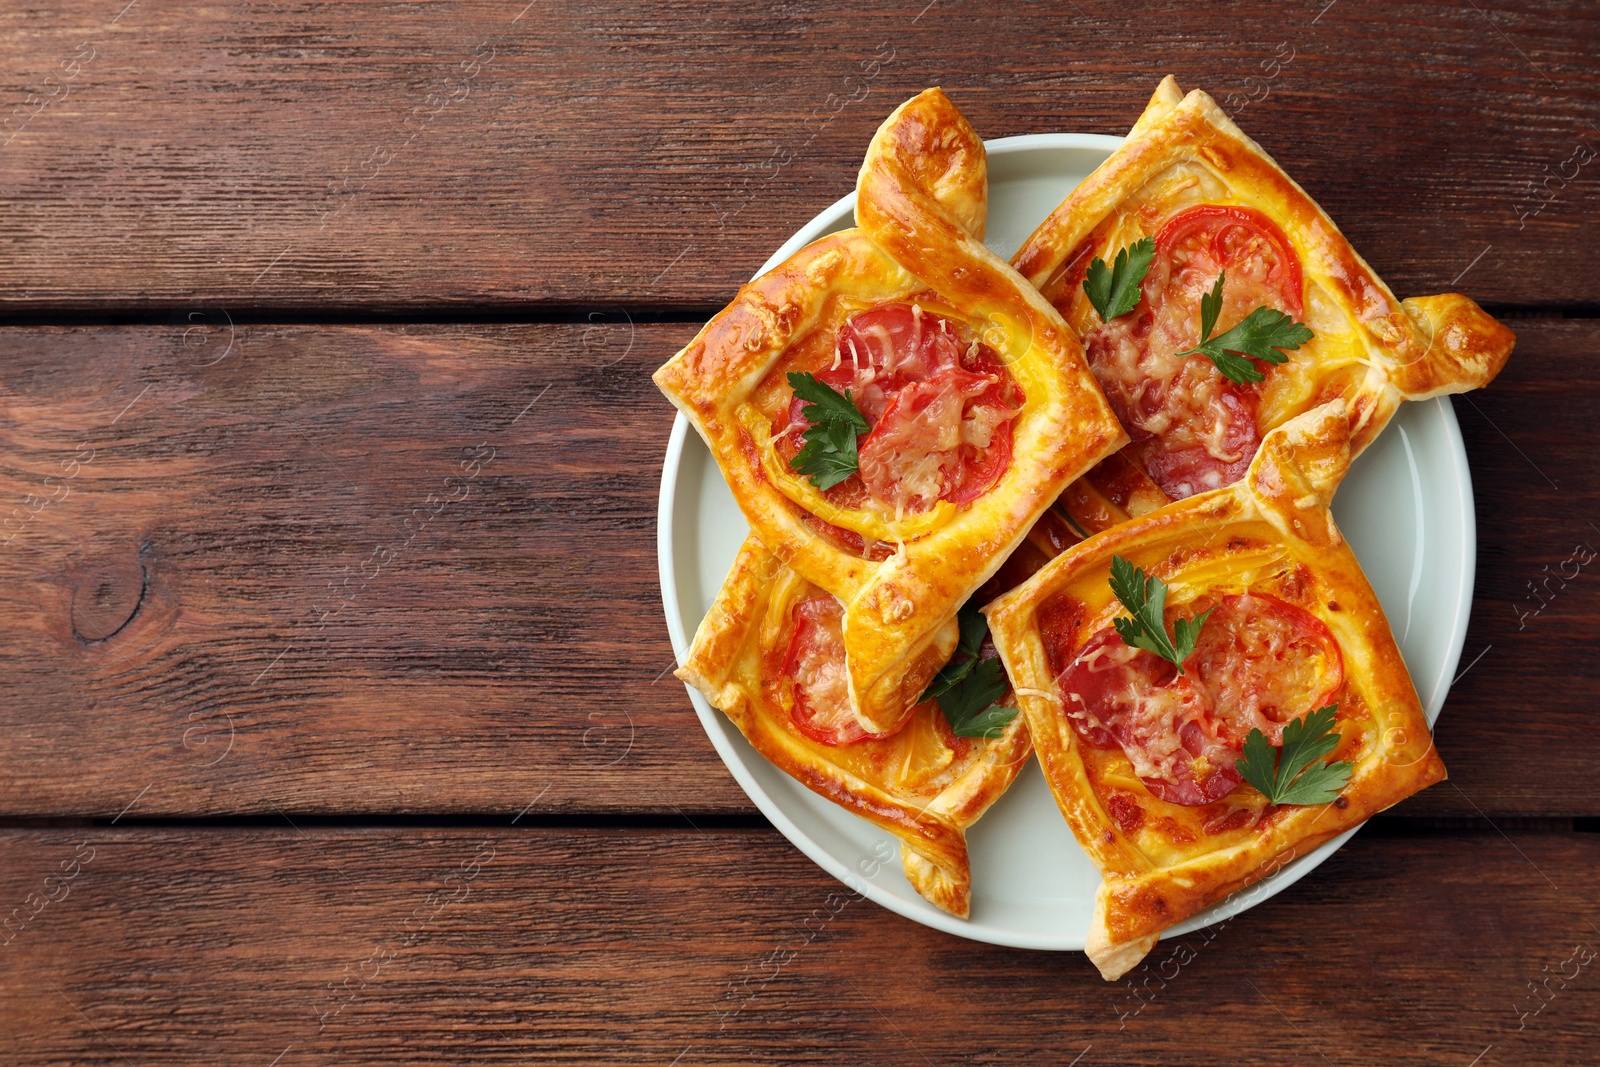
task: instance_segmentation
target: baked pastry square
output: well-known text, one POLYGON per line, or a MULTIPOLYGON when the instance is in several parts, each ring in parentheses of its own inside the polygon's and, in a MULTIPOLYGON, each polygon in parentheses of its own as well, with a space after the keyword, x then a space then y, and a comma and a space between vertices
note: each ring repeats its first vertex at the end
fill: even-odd
POLYGON ((910 713, 921 687, 907 680, 908 665, 922 658, 946 659, 953 647, 935 642, 961 603, 998 567, 1064 486, 1127 440, 1089 372, 1076 337, 1034 289, 981 243, 986 207, 986 158, 983 143, 943 92, 931 88, 895 110, 872 139, 857 183, 857 227, 820 239, 749 284, 654 376, 657 384, 705 438, 754 533, 780 560, 842 602, 847 689, 852 712, 866 732, 887 733, 910 713), (843 435, 825 447, 808 444, 825 422, 798 392, 801 375, 849 400, 859 419, 825 424, 843 435), (840 483, 797 470, 815 450, 856 463, 840 483))
MULTIPOLYGON (((1031 751, 1024 718, 1015 713, 993 738, 956 736, 936 702, 918 703, 907 720, 892 736, 874 737, 861 730, 850 710, 844 681, 843 604, 784 564, 752 536, 746 540, 718 596, 698 630, 678 677, 702 691, 769 761, 818 794, 900 837, 905 875, 920 894, 938 907, 965 919, 970 909, 971 883, 965 832, 1012 782, 1031 751)), ((924 685, 941 663, 929 660, 919 673, 924 685)))
POLYGON ((1103 875, 1085 951, 1107 979, 1118 978, 1147 954, 1165 930, 1444 776, 1421 706, 1379 603, 1327 508, 1350 461, 1350 419, 1337 399, 1268 433, 1243 482, 1188 498, 1089 538, 1064 552, 1025 583, 984 608, 1050 786, 1075 836, 1103 875), (1300 744, 1312 715, 1332 721, 1329 761, 1350 761, 1348 782, 1336 790, 1278 797, 1276 806, 1240 770, 1241 755, 1270 770, 1284 747, 1300 744), (1124 636, 1114 620, 1130 617, 1109 581, 1116 556, 1166 583, 1165 618, 1184 670, 1124 636), (1191 654, 1184 656, 1177 620, 1203 617, 1191 654))
POLYGON ((1465 296, 1453 294, 1397 300, 1316 203, 1201 90, 1182 95, 1173 77, 1162 82, 1123 145, 1039 226, 1012 260, 1082 337, 1091 367, 1134 442, 1070 489, 1062 504, 1088 532, 1242 477, 1264 435, 1295 416, 1338 397, 1348 406, 1354 454, 1374 440, 1402 402, 1478 388, 1496 376, 1512 350, 1514 335, 1465 296), (1220 312, 1207 336, 1220 340, 1261 307, 1308 327, 1312 339, 1274 351, 1257 330, 1258 351, 1283 362, 1232 355, 1237 376, 1262 380, 1233 381, 1205 355, 1186 355, 1202 342, 1203 302, 1224 274, 1220 312), (1114 269, 1118 253, 1128 249, 1133 269, 1139 241, 1148 237, 1149 266, 1130 311, 1113 302, 1105 321, 1084 286, 1096 257, 1114 269))

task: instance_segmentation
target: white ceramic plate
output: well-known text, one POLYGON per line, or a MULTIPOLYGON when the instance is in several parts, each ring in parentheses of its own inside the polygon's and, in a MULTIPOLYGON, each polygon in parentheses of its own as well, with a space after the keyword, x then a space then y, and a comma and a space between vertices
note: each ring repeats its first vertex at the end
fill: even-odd
MULTIPOLYGON (((902 877, 895 838, 809 791, 762 758, 731 723, 691 689, 690 697, 717 752, 757 807, 791 842, 832 875, 880 904, 917 922, 975 940, 1034 949, 1082 949, 1099 877, 1057 810, 1036 761, 1031 760, 1013 786, 968 833, 973 883, 971 919, 955 919, 924 901, 902 877)), ((1358 460, 1339 492, 1334 514, 1379 595, 1432 724, 1440 710, 1463 648, 1475 570, 1475 524, 1469 471, 1456 419, 1447 400, 1406 405, 1378 441, 1358 460)), ((663 600, 672 643, 680 662, 749 529, 709 452, 680 413, 668 445, 660 498, 658 545, 663 600)), ((1115 137, 1053 133, 988 141, 990 198, 987 245, 1008 259, 1042 218, 1122 142, 1115 137)), ((1179 935, 1236 914, 1308 874, 1351 836, 1353 830, 1170 931, 1179 935)), ((822 212, 772 255, 763 273, 812 240, 853 224, 853 193, 822 212)))

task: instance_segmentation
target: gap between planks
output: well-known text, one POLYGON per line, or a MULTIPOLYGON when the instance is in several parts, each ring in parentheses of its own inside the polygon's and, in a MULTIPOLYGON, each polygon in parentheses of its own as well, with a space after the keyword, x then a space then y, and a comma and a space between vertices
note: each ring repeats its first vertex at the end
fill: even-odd
MULTIPOLYGON (((168 326, 187 321, 186 316, 199 311, 222 310, 235 326, 316 326, 459 325, 484 324, 545 325, 581 324, 598 321, 594 316, 605 316, 607 322, 621 317, 637 325, 662 324, 701 324, 722 310, 722 305, 678 304, 647 304, 535 305, 524 307, 497 305, 423 305, 342 307, 332 306, 295 306, 230 309, 222 304, 200 303, 146 308, 68 307, 10 311, 0 308, 0 328, 168 326)), ((1600 318, 1600 301, 1563 304, 1483 304, 1485 310, 1496 317, 1511 320, 1600 318)))
MULTIPOLYGON (((614 830, 661 831, 734 831, 773 832, 773 827, 762 815, 690 812, 679 814, 622 813, 524 813, 414 814, 285 812, 280 814, 250 814, 215 816, 125 817, 102 816, 0 817, 0 831, 26 829, 110 829, 205 830, 298 828, 337 831, 386 829, 401 830, 454 829, 496 830, 517 829, 591 831, 614 830)), ((1461 833, 1600 833, 1600 817, 1445 817, 1378 814, 1362 828, 1365 834, 1387 837, 1430 836, 1461 833)))

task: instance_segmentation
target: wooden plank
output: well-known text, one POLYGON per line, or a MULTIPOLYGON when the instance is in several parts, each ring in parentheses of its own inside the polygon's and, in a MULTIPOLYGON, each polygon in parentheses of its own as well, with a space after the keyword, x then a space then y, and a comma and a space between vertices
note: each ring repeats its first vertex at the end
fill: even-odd
MULTIPOLYGON (((646 375, 693 332, 693 326, 240 327, 202 321, 165 327, 8 330, 0 386, 0 553, 0 815, 183 814, 314 812, 535 812, 751 812, 674 681, 658 591, 654 529, 660 464, 672 412, 646 375)), ((1399 810, 1423 815, 1599 815, 1585 746, 1600 640, 1600 587, 1589 564, 1536 614, 1526 582, 1560 570, 1575 545, 1600 546, 1591 522, 1600 488, 1589 452, 1600 393, 1594 361, 1600 322, 1519 321, 1519 350, 1499 383, 1460 406, 1478 494, 1480 566, 1466 656, 1438 735, 1452 779, 1399 810)))
POLYGON ((1404 295, 1461 287, 1482 301, 1548 303, 1600 300, 1600 249, 1583 237, 1600 219, 1600 198, 1590 195, 1600 87, 1600 12, 1546 0, 1489 6, 1356 0, 1218 5, 966 5, 915 0, 859 6, 848 20, 783 4, 616 2, 554 5, 498 0, 413 5, 287 0, 189 5, 163 0, 66 0, 46 12, 13 3, 0 14, 0 311, 77 307, 382 308, 464 305, 720 304, 798 225, 851 188, 867 139, 893 105, 940 81, 987 137, 1054 131, 1124 134, 1163 73, 1211 91, 1329 210, 1364 255, 1404 295))
POLYGON ((268 1065, 422 1063, 1040 1063, 1115 1064, 1202 1063, 1590 1064, 1600 1028, 1596 916, 1585 881, 1600 859, 1600 838, 1582 834, 1360 836, 1306 880, 1219 928, 1174 940, 1119 983, 1104 983, 1080 954, 1007 950, 931 931, 850 894, 772 832, 290 831, 6 831, 0 834, 0 902, 32 915, 0 950, 0 1054, 10 1065, 178 1063, 268 1065))
POLYGON ((1580 739, 1593 721, 1589 697, 1600 680, 1595 648, 1600 646, 1600 490, 1593 457, 1596 424, 1600 417, 1600 366, 1584 358, 1600 341, 1600 324, 1594 320, 1544 321, 1513 321, 1520 348, 1489 390, 1453 398, 1473 473, 1476 500, 1478 565, 1473 609, 1459 677, 1440 720, 1435 739, 1450 771, 1450 780, 1407 803, 1401 812, 1467 815, 1502 812, 1536 815, 1579 815, 1591 810, 1580 739))
POLYGON ((671 411, 647 375, 693 327, 657 327, 633 337, 627 323, 530 328, 239 328, 205 328, 18 331, 7 348, 2 495, 13 524, 37 509, 0 556, 5 742, 5 808, 116 813, 140 794, 138 812, 317 810, 440 811, 647 805, 747 806, 727 774, 683 775, 719 767, 671 669, 655 564, 655 505, 671 411))

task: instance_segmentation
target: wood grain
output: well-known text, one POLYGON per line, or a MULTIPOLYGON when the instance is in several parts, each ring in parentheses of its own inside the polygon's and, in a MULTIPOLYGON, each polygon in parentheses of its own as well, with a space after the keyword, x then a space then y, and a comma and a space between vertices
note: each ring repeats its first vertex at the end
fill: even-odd
MULTIPOLYGON (((717 758, 675 679, 659 598, 655 538, 660 462, 672 416, 647 374, 693 333, 693 326, 630 326, 623 320, 562 326, 246 327, 186 318, 170 327, 10 330, 0 374, 0 504, 0 671, 0 815, 141 815, 248 813, 607 812, 751 812, 749 803, 717 758)), ((1600 345, 1600 322, 1519 321, 1520 346, 1500 382, 1459 406, 1477 487, 1480 566, 1463 668, 1437 734, 1452 779, 1398 810, 1425 815, 1600 815, 1587 748, 1600 640, 1600 585, 1591 564, 1535 601, 1525 585, 1561 568, 1577 544, 1600 547, 1597 474, 1590 455, 1600 378, 1582 355, 1600 345)))
POLYGON ((661 458, 673 414, 647 377, 688 326, 635 332, 625 321, 606 326, 393 329, 188 327, 20 332, 4 369, 4 500, 18 530, 0 558, 6 650, 6 808, 117 812, 147 786, 138 812, 317 810, 422 811, 553 809, 701 804, 744 809, 744 797, 724 773, 707 783, 681 771, 718 765, 670 668, 655 566, 655 513, 661 458), (642 796, 639 776, 661 779, 642 796), (67 352, 78 370, 60 373, 67 352))
POLYGON ((1472 835, 1357 838, 1304 881, 1219 928, 1173 940, 1120 983, 1103 983, 1080 954, 1006 950, 926 929, 851 894, 772 832, 331 831, 4 831, 0 836, 0 904, 24 908, 0 951, 0 1057, 15 1067, 67 1064, 349 1065, 418 1063, 799 1064, 1158 1064, 1195 1063, 1589 1064, 1600 1033, 1600 981, 1592 958, 1600 941, 1588 878, 1600 860, 1600 838, 1583 834, 1472 835))
POLYGON ((393 310, 479 306, 718 305, 798 226, 851 188, 868 137, 893 106, 932 83, 943 84, 987 138, 1059 130, 1124 134, 1163 73, 1211 91, 1320 200, 1373 265, 1405 296, 1459 287, 1483 301, 1543 304, 1600 301, 1600 248, 1584 237, 1600 219, 1593 190, 1600 14, 1585 5, 1528 0, 1496 5, 1311 0, 1253 5, 898 2, 857 6, 849 20, 811 5, 641 2, 556 5, 497 0, 409 5, 292 0, 241 0, 197 6, 170 0, 68 0, 54 5, 6 4, 0 25, 0 311, 195 307, 393 310))
POLYGON ((1463 814, 1503 811, 1535 815, 1582 814, 1596 805, 1584 798, 1583 737, 1590 727, 1584 694, 1600 683, 1600 665, 1593 651, 1600 643, 1600 485, 1594 460, 1595 427, 1600 421, 1600 368, 1581 357, 1600 339, 1600 322, 1584 321, 1512 320, 1520 342, 1509 364, 1489 389, 1452 399, 1466 443, 1476 499, 1478 564, 1472 615, 1458 679, 1435 731, 1451 780, 1408 802, 1405 812, 1463 814))
POLYGON ((1470 4, 1307 0, 1275 5, 880 3, 839 12, 803 3, 221 0, 65 0, 0 8, 0 323, 0 410, 0 1064, 883 1063, 1577 1064, 1594 1062, 1600 1014, 1599 941, 1592 882, 1600 836, 1543 829, 1600 815, 1588 749, 1600 638, 1600 478, 1591 456, 1600 403, 1596 320, 1518 320, 1519 351, 1492 389, 1456 402, 1475 478, 1479 567, 1466 655, 1436 735, 1452 778, 1378 820, 1306 880, 1228 924, 1163 946, 1122 984, 1103 984, 1081 956, 999 949, 931 931, 855 897, 771 830, 691 828, 750 824, 754 809, 713 752, 671 668, 655 563, 656 504, 670 411, 647 377, 696 327, 633 323, 715 309, 796 228, 851 188, 867 138, 895 103, 942 83, 986 137, 1063 130, 1123 134, 1162 73, 1210 91, 1318 199, 1401 296, 1456 289, 1493 304, 1589 311, 1600 304, 1597 10, 1554 0, 1470 4), (1507 832, 1418 833, 1466 817, 1507 832), (271 325, 385 318, 457 325, 271 325), (252 816, 184 826, 138 820, 252 816))

